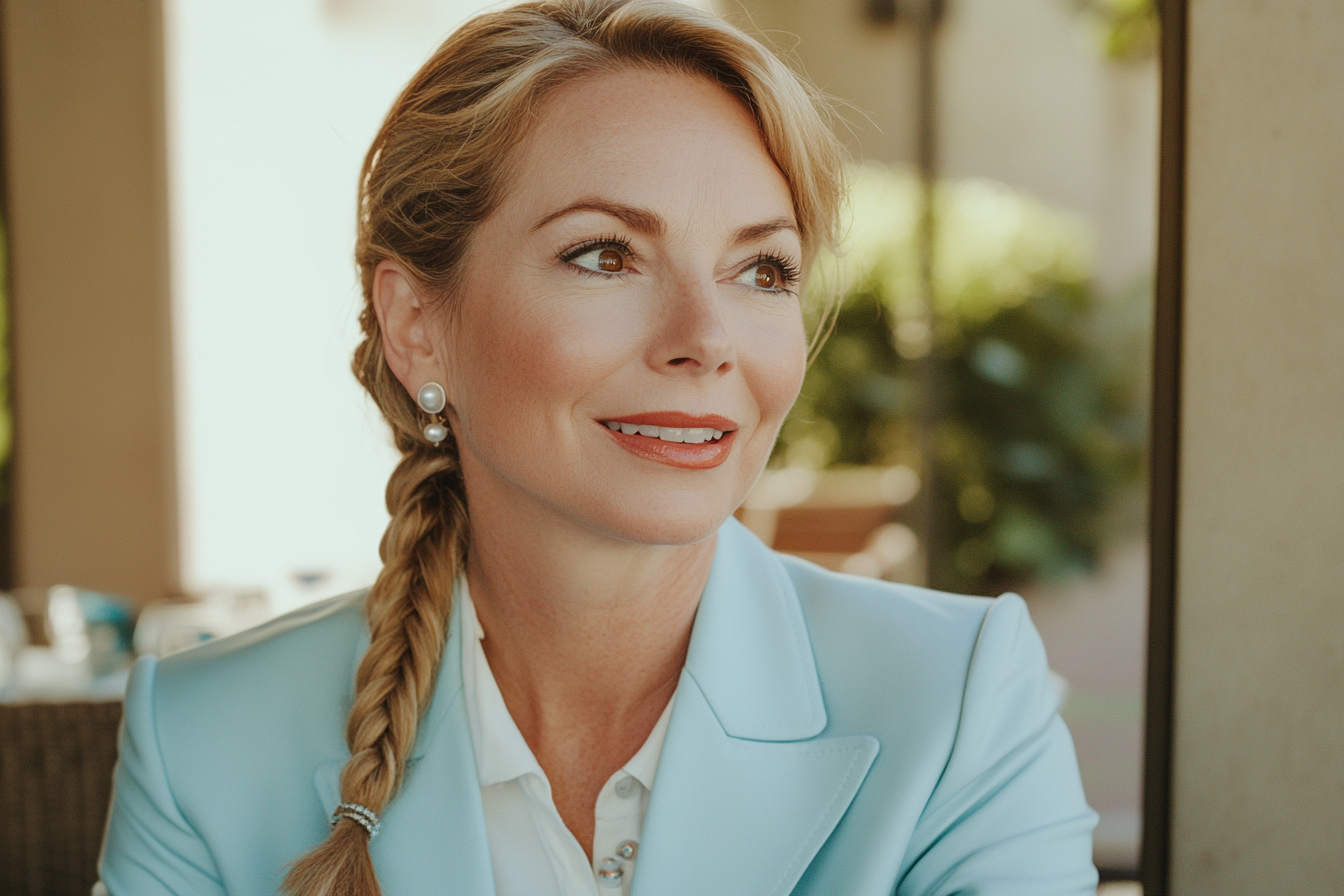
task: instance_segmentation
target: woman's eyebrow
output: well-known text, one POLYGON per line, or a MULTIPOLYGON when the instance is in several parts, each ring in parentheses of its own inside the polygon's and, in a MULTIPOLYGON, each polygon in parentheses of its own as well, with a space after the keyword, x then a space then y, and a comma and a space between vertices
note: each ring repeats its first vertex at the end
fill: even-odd
POLYGON ((756 224, 746 226, 738 230, 734 237, 733 246, 758 241, 779 232, 788 230, 800 235, 798 227, 790 217, 782 216, 771 220, 756 224))
POLYGON ((621 220, 635 231, 648 236, 661 236, 666 230, 666 224, 663 218, 651 210, 627 205, 598 198, 586 198, 549 214, 537 222, 532 228, 533 233, 552 221, 571 214, 585 211, 603 213, 621 220))
MULTIPOLYGON (((667 228, 665 220, 652 210, 599 198, 592 197, 580 200, 544 216, 530 229, 534 232, 558 219, 574 213, 593 212, 605 214, 620 220, 637 232, 649 236, 657 237, 663 235, 667 228)), ((779 232, 788 230, 799 234, 799 229, 791 217, 781 216, 766 221, 741 227, 734 235, 732 245, 738 245, 758 241, 779 232)))

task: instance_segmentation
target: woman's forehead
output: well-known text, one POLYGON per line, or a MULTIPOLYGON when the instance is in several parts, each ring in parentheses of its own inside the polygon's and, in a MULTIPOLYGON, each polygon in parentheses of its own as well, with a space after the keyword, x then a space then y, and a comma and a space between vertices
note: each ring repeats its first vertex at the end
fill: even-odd
POLYGON ((793 215, 788 185, 766 148, 754 118, 738 99, 706 78, 670 71, 627 69, 589 76, 565 85, 551 93, 521 144, 512 183, 504 201, 523 215, 546 216, 563 207, 595 197, 633 207, 652 208, 671 220, 689 214, 722 214, 730 218, 793 215))

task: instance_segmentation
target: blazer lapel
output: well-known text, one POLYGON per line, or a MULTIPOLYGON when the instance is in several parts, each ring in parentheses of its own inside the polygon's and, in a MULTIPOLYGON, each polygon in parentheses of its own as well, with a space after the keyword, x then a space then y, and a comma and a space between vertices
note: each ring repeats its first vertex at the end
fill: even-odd
MULTIPOLYGON (((471 736, 462 696, 460 629, 458 611, 455 605, 449 639, 444 652, 431 705, 419 727, 417 741, 399 793, 382 815, 379 835, 371 842, 371 855, 384 896, 419 896, 428 892, 458 896, 494 896, 494 884, 471 736)), ((316 771, 314 781, 328 818, 339 803, 339 778, 345 760, 323 763, 316 771)))
POLYGON ((868 736, 819 737, 826 725, 826 714, 809 639, 796 592, 776 556, 732 519, 720 531, 714 566, 700 606, 646 818, 632 896, 693 893, 768 896, 789 893, 847 810, 878 752, 878 741, 868 736))

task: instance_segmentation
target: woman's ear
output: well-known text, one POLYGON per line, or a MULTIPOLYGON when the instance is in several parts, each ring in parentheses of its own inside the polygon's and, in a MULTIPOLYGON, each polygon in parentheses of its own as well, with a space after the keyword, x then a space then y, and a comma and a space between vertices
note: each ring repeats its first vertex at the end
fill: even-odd
POLYGON ((437 316, 432 314, 416 281, 399 263, 384 259, 376 268, 373 276, 372 299, 381 330, 384 354, 390 369, 413 397, 424 382, 435 381, 442 383, 443 374, 437 349, 442 335, 433 324, 437 316))

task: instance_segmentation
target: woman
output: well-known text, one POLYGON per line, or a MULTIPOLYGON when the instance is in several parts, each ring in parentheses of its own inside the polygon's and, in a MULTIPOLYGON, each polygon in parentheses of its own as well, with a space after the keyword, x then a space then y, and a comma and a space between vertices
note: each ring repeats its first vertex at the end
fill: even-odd
POLYGON ((388 419, 403 457, 389 484, 383 572, 371 590, 319 604, 248 633, 136 668, 128 695, 122 753, 101 873, 113 896, 165 893, 462 894, 1037 894, 1091 892, 1090 828, 1068 735, 1055 711, 1041 647, 1019 598, 980 601, 845 577, 772 553, 730 518, 761 471, 802 380, 808 347, 800 304, 801 278, 819 246, 834 245, 842 156, 807 90, 761 46, 711 16, 677 4, 614 0, 529 3, 469 21, 421 70, 390 111, 363 167, 357 252, 366 300, 354 370, 388 419))

